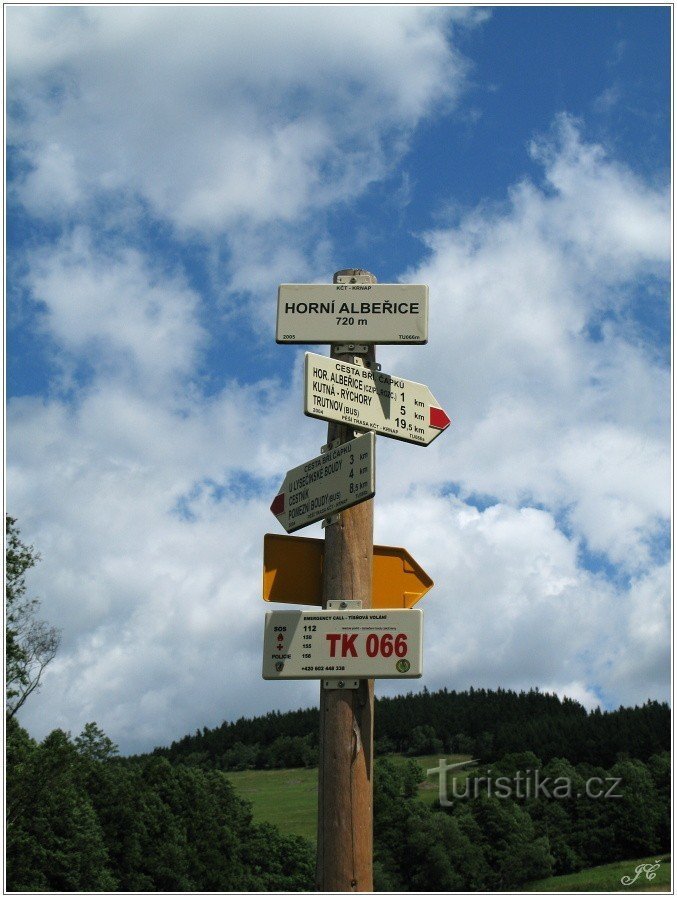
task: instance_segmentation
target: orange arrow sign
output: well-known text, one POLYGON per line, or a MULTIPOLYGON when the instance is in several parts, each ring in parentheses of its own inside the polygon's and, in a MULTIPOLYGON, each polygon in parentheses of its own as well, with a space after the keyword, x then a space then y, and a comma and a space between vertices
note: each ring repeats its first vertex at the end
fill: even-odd
MULTIPOLYGON (((272 534, 265 534, 264 542, 263 597, 265 601, 321 606, 322 586, 322 571, 324 555, 324 540, 319 539, 272 534)), ((428 575, 404 548, 374 545, 372 584, 372 608, 411 608, 435 585, 428 575)))

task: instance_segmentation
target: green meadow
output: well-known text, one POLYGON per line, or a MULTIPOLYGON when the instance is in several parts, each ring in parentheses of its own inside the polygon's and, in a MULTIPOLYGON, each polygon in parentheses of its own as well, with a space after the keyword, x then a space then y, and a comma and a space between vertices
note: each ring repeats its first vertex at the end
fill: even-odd
MULTIPOLYGON (((254 770, 227 773, 237 793, 252 804, 255 822, 271 822, 283 833, 300 835, 314 842, 316 838, 317 816, 317 768, 300 768, 294 769, 254 770)), ((585 869, 574 874, 535 881, 525 887, 525 891, 542 892, 605 892, 642 891, 666 892, 670 890, 671 863, 669 857, 658 856, 612 863, 607 865, 585 869), (632 885, 623 885, 620 880, 624 877, 634 878, 636 867, 641 864, 653 864, 662 861, 653 880, 648 880, 643 872, 632 885)), ((435 800, 438 788, 437 773, 431 773, 419 785, 419 797, 426 802, 435 800)), ((431 755, 413 758, 425 771, 439 766, 439 756, 431 755)), ((456 772, 454 777, 459 783, 476 771, 470 767, 456 772)), ((389 760, 403 766, 409 759, 401 755, 389 755, 389 760)), ((470 759, 466 754, 446 757, 449 763, 470 759)))
POLYGON ((669 892, 671 885, 671 867, 670 858, 659 855, 639 859, 616 862, 606 865, 584 869, 574 874, 549 878, 532 882, 523 888, 527 891, 539 892, 543 891, 564 892, 609 892, 638 891, 669 892), (624 885, 621 881, 625 876, 626 881, 635 879, 635 870, 639 865, 655 863, 660 860, 660 867, 655 872, 655 877, 650 881, 642 871, 633 884, 624 885))
MULTIPOLYGON (((271 822, 284 833, 300 835, 312 841, 316 841, 317 811, 317 768, 295 768, 287 769, 235 771, 227 774, 238 794, 252 803, 255 822, 271 822)), ((396 764, 404 764, 409 760, 415 760, 425 771, 437 767, 439 763, 439 756, 433 755, 409 759, 400 755, 389 755, 389 760, 396 764)), ((419 784, 419 796, 425 801, 434 800, 438 789, 437 774, 432 774, 419 784)), ((468 755, 451 755, 446 758, 449 763, 470 759, 468 755)), ((469 771, 463 770, 456 773, 456 780, 465 779, 469 771)))

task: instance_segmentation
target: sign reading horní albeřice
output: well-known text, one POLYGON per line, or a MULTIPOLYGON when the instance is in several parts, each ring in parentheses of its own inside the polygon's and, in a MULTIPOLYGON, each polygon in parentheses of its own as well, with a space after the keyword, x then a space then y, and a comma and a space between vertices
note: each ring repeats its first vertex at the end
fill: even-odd
POLYGON ((276 343, 335 344, 343 343, 386 344, 426 344, 428 339, 428 285, 378 284, 283 284, 278 287, 276 343))

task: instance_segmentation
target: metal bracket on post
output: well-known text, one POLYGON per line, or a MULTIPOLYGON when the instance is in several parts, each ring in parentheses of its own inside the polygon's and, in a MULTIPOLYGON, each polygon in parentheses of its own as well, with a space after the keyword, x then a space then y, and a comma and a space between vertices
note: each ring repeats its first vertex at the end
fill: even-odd
POLYGON ((354 690, 359 688, 360 681, 356 679, 334 680, 330 680, 322 680, 322 684, 323 688, 328 690, 339 689, 349 689, 354 690))
MULTIPOLYGON (((332 351, 336 354, 346 354, 355 352, 368 354, 369 348, 368 344, 337 344, 332 346, 332 351)), ((378 371, 382 371, 382 365, 376 362, 372 363, 371 359, 362 355, 354 355, 352 363, 358 366, 367 368, 378 371)))
MULTIPOLYGON (((337 354, 362 353, 367 353, 369 350, 369 344, 349 343, 345 344, 336 344, 332 345, 332 351, 337 354)), ((360 364, 356 359, 354 364, 360 364)))
POLYGON ((372 284, 376 282, 375 276, 371 273, 363 269, 344 269, 334 274, 333 282, 339 284, 355 283, 366 284, 372 284))
POLYGON ((320 452, 323 454, 327 452, 341 444, 340 438, 326 444, 321 447, 320 452))
POLYGON ((323 529, 327 527, 331 526, 340 522, 341 517, 340 513, 335 513, 323 519, 321 525, 323 529))

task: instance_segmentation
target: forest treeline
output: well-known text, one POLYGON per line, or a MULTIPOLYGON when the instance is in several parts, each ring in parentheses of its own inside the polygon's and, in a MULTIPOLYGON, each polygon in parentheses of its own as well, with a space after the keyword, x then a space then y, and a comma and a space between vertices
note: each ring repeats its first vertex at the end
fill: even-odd
MULTIPOLYGON (((7 891, 153 891, 313 891, 315 848, 304 838, 282 835, 273 825, 253 823, 250 805, 235 794, 226 772, 173 762, 156 754, 137 759, 119 757, 115 746, 93 722, 77 738, 57 729, 38 744, 11 718, 7 730, 6 798, 7 804, 6 867, 7 891)), ((381 891, 504 891, 548 875, 573 872, 588 866, 670 850, 670 755, 663 751, 643 761, 622 756, 607 769, 591 764, 573 765, 561 757, 544 763, 531 752, 511 753, 483 769, 479 787, 448 792, 450 807, 440 806, 436 791, 421 801, 417 787, 425 773, 413 759, 403 765, 386 758, 376 760, 374 789, 375 889, 381 891), (569 796, 559 799, 526 788, 538 769, 541 782, 570 783, 569 796), (518 771, 524 772, 518 790, 500 798, 488 783, 513 782, 518 771), (595 798, 586 796, 585 782, 595 779, 595 798), (617 798, 601 797, 613 781, 617 798)))
POLYGON ((7 728, 6 781, 6 878, 8 891, 160 891, 304 891, 312 887, 315 855, 309 843, 300 837, 282 835, 273 825, 253 823, 250 804, 236 796, 226 774, 171 764, 163 757, 150 757, 136 761, 119 757, 114 743, 92 722, 74 739, 62 730, 54 730, 41 744, 35 741, 11 718, 7 728))
POLYGON ((474 791, 475 776, 469 778, 467 799, 459 786, 457 799, 449 790, 450 807, 440 807, 436 796, 427 804, 418 799, 415 784, 423 773, 412 760, 404 768, 387 759, 377 760, 374 792, 375 888, 380 891, 513 891, 536 879, 575 872, 587 867, 649 855, 656 857, 670 850, 670 755, 666 751, 650 757, 646 763, 623 756, 607 769, 591 764, 572 765, 564 758, 554 758, 545 764, 531 752, 511 753, 481 771, 485 778, 474 791), (523 778, 511 797, 499 797, 486 781, 496 784, 500 777, 514 784, 518 771, 523 778), (536 771, 541 783, 547 778, 552 795, 535 795, 536 771), (569 784, 568 798, 558 797, 557 784, 569 784), (602 797, 614 783, 616 798, 602 797), (588 797, 585 786, 594 781, 591 793, 600 797, 588 797))
POLYGON ((40 558, 33 547, 23 542, 15 519, 8 515, 5 522, 6 692, 5 788, 6 810, 5 847, 6 890, 11 891, 109 892, 114 891, 299 891, 312 887, 314 860, 311 845, 300 837, 284 836, 271 825, 253 823, 250 804, 237 797, 225 773, 170 763, 165 757, 149 756, 139 759, 120 758, 113 742, 92 722, 76 738, 57 728, 38 744, 20 725, 16 715, 39 687, 42 674, 58 649, 61 634, 38 616, 40 601, 27 595, 25 574, 40 558))
MULTIPOLYGON (((22 543, 14 518, 6 518, 6 889, 11 892, 138 892, 313 891, 315 847, 301 837, 282 835, 273 825, 254 823, 250 804, 236 795, 226 771, 251 767, 315 766, 317 758, 318 710, 312 709, 249 718, 203 730, 147 755, 125 758, 93 721, 76 737, 57 728, 39 744, 20 725, 16 715, 39 686, 42 674, 58 650, 59 632, 38 618, 39 602, 26 596, 25 573, 39 558, 34 549, 22 543)), ((534 879, 602 863, 667 851, 670 844, 670 716, 667 705, 651 701, 639 707, 589 713, 577 702, 536 691, 472 690, 465 692, 424 692, 376 701, 376 751, 382 755, 397 752, 412 756, 435 753, 465 753, 481 759, 479 788, 461 797, 452 793, 449 806, 441 805, 435 792, 422 801, 417 788, 425 773, 413 759, 398 765, 386 757, 376 758, 374 795, 375 889, 429 891, 513 890, 534 879), (570 795, 551 797, 525 788, 537 776, 570 783, 570 795), (584 784, 592 778, 606 785, 613 778, 618 797, 590 797, 584 784), (521 786, 499 796, 489 785, 502 777, 509 781, 520 771, 521 786)))
MULTIPOLYGON (((597 709, 589 712, 575 700, 535 690, 522 691, 473 689, 466 691, 424 691, 375 701, 375 754, 399 753, 414 755, 442 753, 468 754, 487 762, 513 752, 531 751, 544 762, 563 756, 575 765, 582 762, 607 767, 614 763, 620 752, 645 762, 652 755, 670 748, 670 710, 668 704, 650 701, 641 706, 605 711, 597 709)), ((175 762, 211 769, 235 770, 311 766, 317 765, 318 710, 314 708, 240 719, 211 729, 206 727, 154 752, 175 762)))

